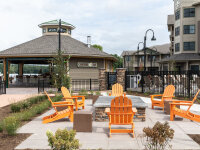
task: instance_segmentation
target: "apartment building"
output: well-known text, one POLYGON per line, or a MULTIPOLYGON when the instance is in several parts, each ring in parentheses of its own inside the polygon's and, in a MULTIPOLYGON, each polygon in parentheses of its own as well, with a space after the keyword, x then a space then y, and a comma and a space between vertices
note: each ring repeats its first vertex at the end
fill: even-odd
MULTIPOLYGON (((168 58, 170 55, 170 48, 171 44, 162 44, 164 45, 159 45, 150 47, 146 49, 146 70, 149 71, 157 71, 163 69, 163 66, 160 64, 158 63, 163 59, 168 58)), ((126 51, 123 51, 121 55, 123 58, 123 66, 125 69, 126 67, 128 71, 142 71, 144 68, 144 50, 138 50, 140 51, 134 50, 130 50, 126 51)), ((164 69, 166 69, 165 67, 164 69)))
POLYGON ((200 0, 174 0, 174 15, 169 15, 168 18, 168 30, 170 33, 170 40, 171 44, 170 51, 171 56, 168 58, 164 59, 160 62, 162 66, 168 66, 169 71, 170 70, 199 70, 200 68, 200 14, 200 0))

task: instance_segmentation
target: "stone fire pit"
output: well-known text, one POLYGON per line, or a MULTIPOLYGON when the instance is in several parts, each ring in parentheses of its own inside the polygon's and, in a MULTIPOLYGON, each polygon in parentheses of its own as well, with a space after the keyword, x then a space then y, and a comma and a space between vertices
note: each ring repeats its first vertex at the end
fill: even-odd
MULTIPOLYGON (((95 103, 94 105, 95 109, 95 121, 108 121, 108 117, 106 113, 105 112, 105 108, 110 107, 111 100, 114 99, 114 96, 99 96, 99 97, 95 103)), ((140 120, 145 121, 146 116, 145 113, 145 109, 147 108, 147 104, 139 97, 135 96, 127 96, 128 98, 132 100, 132 106, 136 108, 137 110, 137 112, 135 116, 135 119, 139 119, 140 120)))

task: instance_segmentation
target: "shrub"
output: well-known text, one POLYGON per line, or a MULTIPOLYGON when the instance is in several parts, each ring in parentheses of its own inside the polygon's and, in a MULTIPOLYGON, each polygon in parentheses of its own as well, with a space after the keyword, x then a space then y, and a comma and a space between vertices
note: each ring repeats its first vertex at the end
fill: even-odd
POLYGON ((89 93, 85 90, 83 88, 80 92, 79 90, 79 95, 87 96, 88 94, 89 93))
POLYGON ((24 110, 29 108, 30 107, 30 103, 27 101, 25 101, 21 103, 21 108, 24 109, 24 110))
POLYGON ((173 139, 174 135, 174 130, 170 128, 170 125, 169 127, 168 122, 163 123, 163 124, 159 122, 158 122, 152 127, 154 128, 145 128, 143 129, 144 135, 144 137, 146 137, 145 143, 144 144, 145 148, 150 150, 154 149, 155 150, 164 150, 166 146, 172 146, 168 144, 170 143, 169 142, 173 139))
POLYGON ((96 95, 101 95, 101 92, 100 91, 96 91, 96 95))
POLYGON ((4 131, 3 130, 3 122, 0 122, 0 132, 4 131))
POLYGON ((8 116, 10 117, 6 117, 3 121, 3 127, 6 131, 8 134, 9 135, 15 135, 16 133, 16 131, 20 125, 20 122, 16 117, 12 116, 8 116))
POLYGON ((80 145, 78 140, 76 139, 75 138, 76 132, 73 130, 68 131, 67 129, 61 130, 62 129, 58 129, 55 133, 55 135, 53 135, 53 133, 49 131, 46 132, 46 134, 48 138, 49 146, 51 146, 52 149, 57 150, 66 150, 79 149, 79 147, 80 145))
POLYGON ((15 103, 11 105, 11 112, 13 113, 20 112, 21 108, 21 104, 19 103, 15 103))
POLYGON ((20 120, 23 121, 30 121, 31 119, 35 114, 33 114, 33 111, 25 111, 21 113, 19 117, 20 120))

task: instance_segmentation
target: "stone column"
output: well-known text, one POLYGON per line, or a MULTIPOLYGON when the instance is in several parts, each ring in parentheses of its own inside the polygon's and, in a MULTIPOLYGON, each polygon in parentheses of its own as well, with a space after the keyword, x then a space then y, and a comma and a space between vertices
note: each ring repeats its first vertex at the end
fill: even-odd
POLYGON ((117 76, 117 83, 121 84, 122 85, 124 90, 125 90, 125 76, 126 68, 116 68, 117 76))
POLYGON ((100 91, 107 90, 107 82, 106 69, 99 69, 99 87, 100 91))

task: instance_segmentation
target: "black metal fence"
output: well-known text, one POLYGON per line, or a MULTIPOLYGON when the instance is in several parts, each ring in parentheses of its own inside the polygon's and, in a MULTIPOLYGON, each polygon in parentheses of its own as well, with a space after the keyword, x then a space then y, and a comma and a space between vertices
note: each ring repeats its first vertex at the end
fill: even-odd
POLYGON ((71 90, 76 91, 85 90, 89 91, 88 90, 92 91, 90 90, 99 90, 99 80, 97 79, 72 79, 71 84, 71 90))
POLYGON ((117 81, 117 73, 115 72, 106 72, 107 74, 107 89, 110 90, 113 84, 115 84, 117 81))
POLYGON ((44 79, 38 79, 38 93, 39 93, 43 92, 52 87, 51 84, 50 80, 44 79))
POLYGON ((172 84, 176 87, 175 96, 179 96, 190 97, 195 95, 197 91, 200 87, 200 72, 198 71, 193 71, 189 70, 187 71, 155 71, 157 72, 144 71, 140 72, 136 71, 127 71, 125 75, 125 89, 127 90, 140 92, 145 93, 145 92, 152 93, 163 93, 164 90, 167 85, 172 84))
POLYGON ((6 85, 5 81, 0 81, 0 96, 2 94, 6 94, 6 85))

